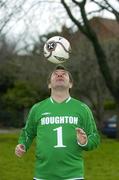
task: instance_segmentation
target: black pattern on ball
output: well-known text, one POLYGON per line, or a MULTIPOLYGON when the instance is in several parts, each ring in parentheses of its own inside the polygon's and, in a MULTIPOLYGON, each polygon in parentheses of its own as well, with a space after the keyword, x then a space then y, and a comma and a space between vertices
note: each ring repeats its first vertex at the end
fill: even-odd
POLYGON ((47 50, 50 52, 55 50, 56 46, 56 42, 54 41, 50 41, 52 42, 48 42, 46 46, 47 50))

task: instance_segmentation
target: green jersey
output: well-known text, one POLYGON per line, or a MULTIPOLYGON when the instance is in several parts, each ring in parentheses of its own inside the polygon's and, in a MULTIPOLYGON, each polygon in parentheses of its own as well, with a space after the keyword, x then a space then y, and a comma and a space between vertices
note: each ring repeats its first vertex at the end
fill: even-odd
POLYGON ((63 102, 59 103, 55 102, 52 98, 45 99, 45 100, 36 104, 32 107, 27 120, 25 128, 24 127, 22 131, 19 140, 19 144, 24 144, 27 151, 30 146, 35 136, 36 138, 36 158, 35 173, 34 178, 38 180, 52 180, 79 179, 84 178, 84 167, 82 150, 91 150, 97 147, 99 143, 99 137, 94 120, 92 113, 88 106, 81 102, 73 98, 70 97, 63 102), (86 133, 88 138, 88 142, 84 145, 77 144, 76 129, 77 127, 82 128, 86 133))

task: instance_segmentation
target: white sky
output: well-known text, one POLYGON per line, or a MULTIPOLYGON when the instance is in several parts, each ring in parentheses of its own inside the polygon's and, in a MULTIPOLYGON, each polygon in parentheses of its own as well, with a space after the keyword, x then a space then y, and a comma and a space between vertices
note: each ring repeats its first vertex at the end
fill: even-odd
MULTIPOLYGON (((12 18, 11 22, 10 22, 5 30, 6 32, 10 28, 11 28, 8 34, 11 35, 8 37, 11 37, 15 39, 19 37, 22 39, 20 41, 19 39, 19 43, 23 43, 23 40, 31 42, 35 40, 37 41, 39 36, 43 34, 57 30, 61 30, 61 26, 64 24, 70 27, 72 26, 72 22, 71 21, 64 10, 63 6, 59 3, 61 1, 59 0, 25 0, 27 1, 21 0, 12 0, 12 4, 10 0, 6 0, 8 1, 9 13, 12 8, 12 7, 16 2, 16 7, 19 7, 20 2, 21 3, 23 4, 22 11, 18 14, 12 18), (50 2, 48 5, 48 1, 50 2)), ((86 8, 87 12, 90 12, 97 9, 97 6, 92 3, 87 3, 86 8)), ((114 18, 114 17, 111 13, 104 11, 103 14, 98 14, 101 16, 109 18, 114 18)), ((73 14, 75 12, 76 17, 80 19, 80 16, 79 9, 74 7, 75 6, 71 6, 73 10, 73 14)), ((113 3, 114 7, 118 7, 116 8, 119 9, 119 4, 115 4, 116 0, 109 0, 109 2, 113 3)), ((0 15, 3 14, 6 16, 5 10, 4 8, 2 13, 0 10, 0 15)), ((70 6, 71 0, 65 0, 70 6)))

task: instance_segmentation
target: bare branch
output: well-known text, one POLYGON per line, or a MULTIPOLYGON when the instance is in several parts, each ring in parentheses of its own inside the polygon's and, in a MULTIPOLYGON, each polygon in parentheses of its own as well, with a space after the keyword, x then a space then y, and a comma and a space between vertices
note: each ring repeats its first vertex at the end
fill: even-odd
POLYGON ((70 9, 67 4, 66 4, 64 0, 61 0, 61 2, 63 5, 67 13, 71 19, 75 24, 81 31, 82 33, 86 34, 86 32, 84 28, 81 24, 73 15, 70 9))
MULTIPOLYGON (((99 6, 102 10, 106 10, 111 13, 115 15, 117 21, 119 24, 119 11, 116 10, 109 2, 110 1, 104 0, 100 2, 95 0, 90 0, 99 6)), ((118 0, 118 2, 119 2, 119 1, 118 0)))
POLYGON ((80 7, 81 6, 85 6, 87 0, 82 0, 82 2, 77 2, 76 0, 72 0, 72 2, 73 2, 80 7))
POLYGON ((102 12, 102 9, 101 8, 97 10, 92 10, 92 11, 87 13, 88 16, 91 15, 95 16, 94 15, 94 14, 102 12))

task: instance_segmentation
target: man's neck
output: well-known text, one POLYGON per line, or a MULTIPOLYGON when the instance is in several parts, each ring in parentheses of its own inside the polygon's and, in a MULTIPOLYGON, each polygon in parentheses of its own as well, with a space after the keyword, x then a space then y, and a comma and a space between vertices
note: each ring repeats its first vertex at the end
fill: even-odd
POLYGON ((59 102, 59 103, 64 101, 65 100, 70 97, 70 96, 69 92, 51 92, 51 98, 57 102, 59 102))

